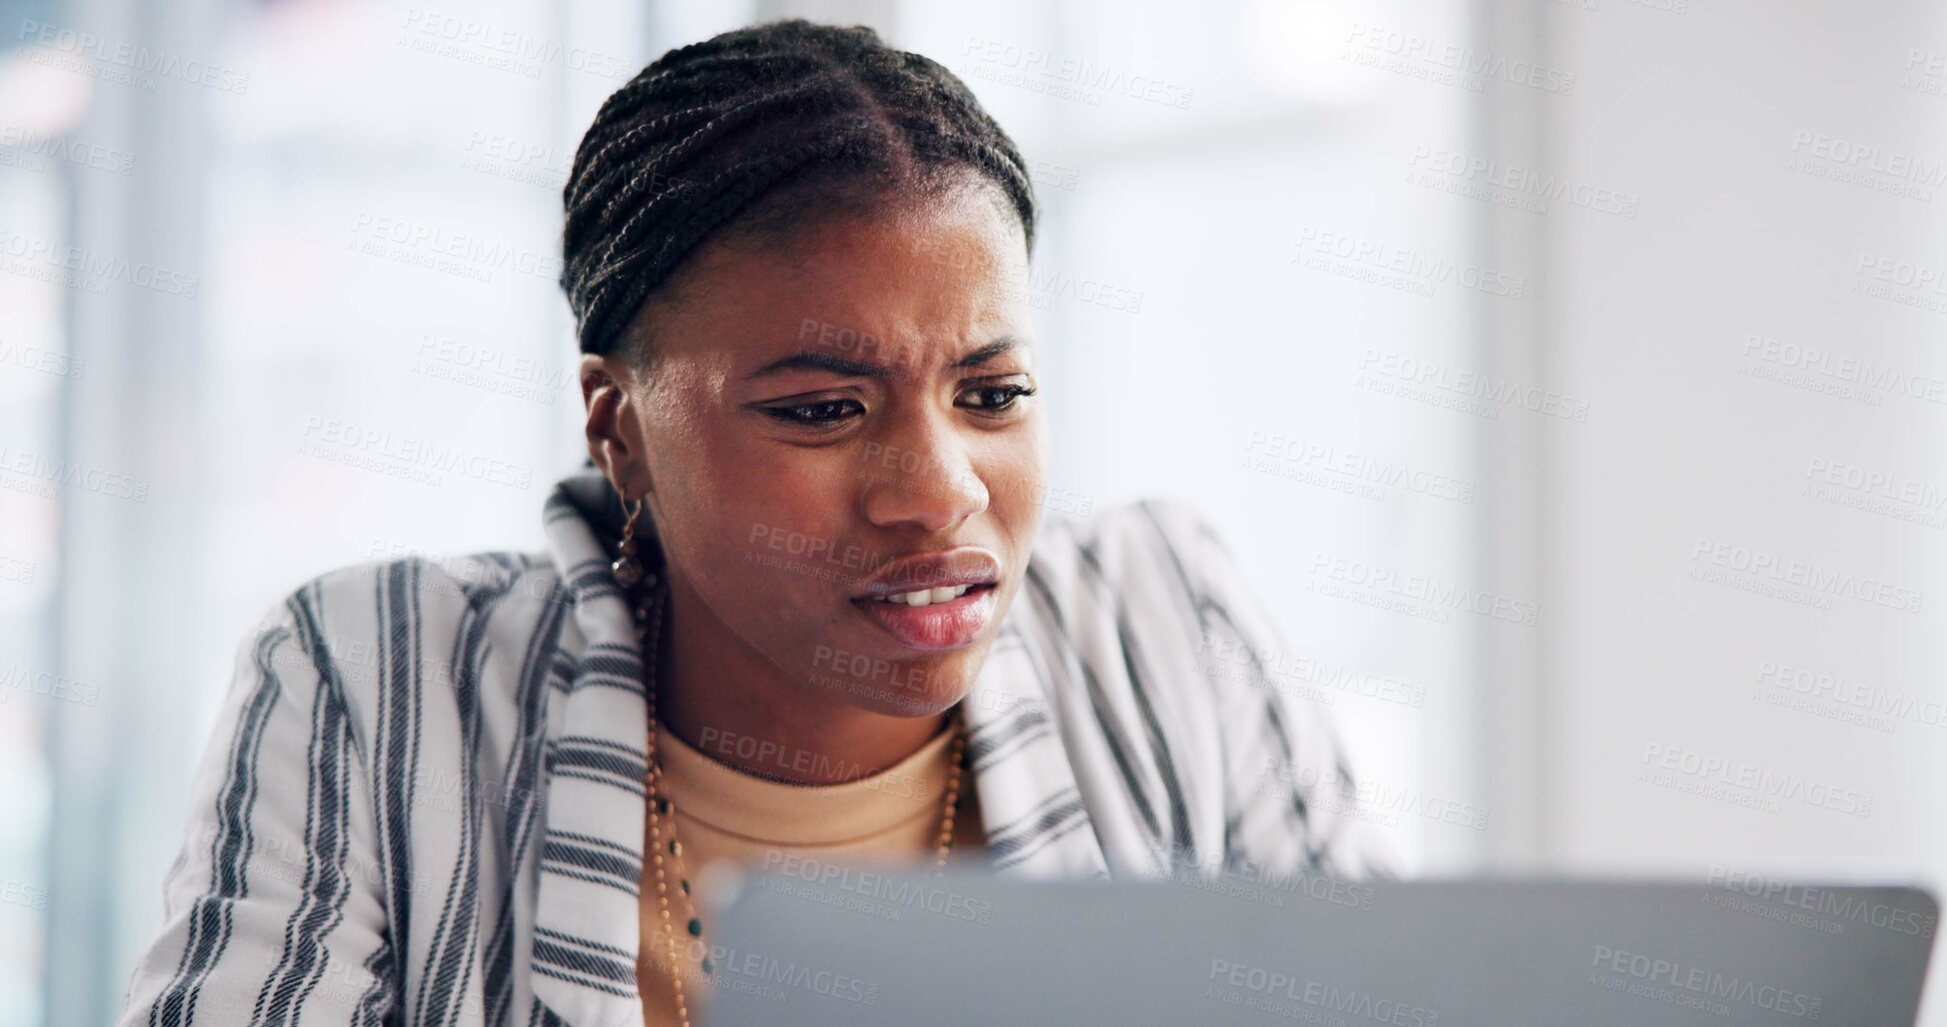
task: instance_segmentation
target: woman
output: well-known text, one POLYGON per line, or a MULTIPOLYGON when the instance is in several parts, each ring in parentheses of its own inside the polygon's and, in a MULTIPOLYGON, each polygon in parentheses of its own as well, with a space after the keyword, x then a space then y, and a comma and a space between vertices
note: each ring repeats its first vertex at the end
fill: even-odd
POLYGON ((958 79, 932 60, 886 47, 871 30, 785 21, 744 29, 669 52, 606 101, 583 140, 565 189, 564 287, 577 318, 590 467, 559 482, 543 508, 548 551, 365 563, 321 576, 291 593, 246 645, 196 787, 189 837, 165 882, 167 921, 131 980, 124 1023, 666 1024, 697 1018, 712 966, 703 867, 718 860, 942 863, 950 852, 1018 876, 1158 876, 1191 872, 1390 873, 1390 858, 1364 838, 1335 735, 1315 709, 1287 700, 1257 661, 1279 643, 1226 550, 1194 508, 1154 499, 1081 515, 1046 510, 1046 422, 1022 294, 1036 211, 1022 157, 958 79))

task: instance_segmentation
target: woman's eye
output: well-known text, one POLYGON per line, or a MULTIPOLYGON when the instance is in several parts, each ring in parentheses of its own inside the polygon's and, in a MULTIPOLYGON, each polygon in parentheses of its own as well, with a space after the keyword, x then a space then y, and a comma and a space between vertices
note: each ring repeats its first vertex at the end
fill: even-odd
POLYGON ((1033 395, 1036 390, 1025 386, 1009 384, 982 386, 969 390, 971 394, 986 396, 988 401, 977 405, 972 408, 988 413, 1003 412, 1012 409, 1019 397, 1033 395))
MULTIPOLYGON (((863 408, 856 400, 841 398, 775 407, 765 408, 767 414, 789 424, 813 428, 834 428, 854 414, 853 407, 862 414, 863 408)), ((974 403, 961 405, 985 414, 1004 413, 1014 408, 1019 397, 1035 394, 1035 388, 1013 384, 1001 384, 975 387, 962 394, 978 396, 980 400, 974 403)))
POLYGON ((856 401, 848 399, 835 399, 782 407, 767 408, 767 413, 789 423, 815 427, 831 426, 842 420, 842 409, 847 406, 858 406, 856 401))

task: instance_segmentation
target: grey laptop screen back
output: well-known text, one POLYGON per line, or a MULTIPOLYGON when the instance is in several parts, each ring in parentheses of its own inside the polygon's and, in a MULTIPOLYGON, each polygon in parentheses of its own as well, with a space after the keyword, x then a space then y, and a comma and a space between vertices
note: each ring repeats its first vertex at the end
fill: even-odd
POLYGON ((962 869, 941 878, 855 871, 751 876, 734 886, 712 922, 714 968, 707 1023, 714 1025, 1101 1024, 1263 1025, 1284 1023, 1408 1027, 1532 1024, 1619 1025, 1911 1025, 1916 1013, 1937 919, 1935 902, 1918 888, 1860 886, 1736 888, 1697 883, 1517 880, 1350 883, 1309 877, 1277 882, 1022 883, 962 869))

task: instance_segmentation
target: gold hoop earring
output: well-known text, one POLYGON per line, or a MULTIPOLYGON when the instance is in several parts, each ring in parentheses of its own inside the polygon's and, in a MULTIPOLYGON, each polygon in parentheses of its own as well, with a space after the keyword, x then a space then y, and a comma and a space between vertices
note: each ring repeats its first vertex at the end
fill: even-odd
POLYGON ((612 572, 618 584, 625 590, 633 588, 647 578, 653 579, 653 574, 647 574, 637 556, 637 545, 634 535, 635 527, 641 513, 643 501, 639 498, 632 502, 625 500, 623 505, 627 516, 617 548, 618 555, 611 565, 612 572))
POLYGON ((611 571, 627 602, 638 639, 647 639, 653 597, 637 590, 637 585, 645 585, 652 589, 659 583, 659 575, 653 570, 646 570, 637 556, 638 548, 634 535, 635 527, 641 513, 643 501, 639 499, 631 503, 624 500, 624 507, 628 512, 617 548, 618 555, 611 565, 611 571))

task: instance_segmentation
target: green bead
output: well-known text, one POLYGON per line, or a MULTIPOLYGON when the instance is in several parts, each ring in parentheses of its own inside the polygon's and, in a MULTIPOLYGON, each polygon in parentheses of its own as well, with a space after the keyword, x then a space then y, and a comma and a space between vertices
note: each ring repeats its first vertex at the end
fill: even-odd
POLYGON ((699 919, 692 917, 688 923, 688 931, 691 936, 696 937, 700 937, 702 932, 702 925, 699 919))
POLYGON ((701 967, 704 973, 708 974, 713 972, 713 963, 709 956, 705 955, 702 960, 701 967))
POLYGON ((679 879, 679 886, 684 895, 689 895, 691 892, 691 887, 689 882, 685 879, 679 879))

